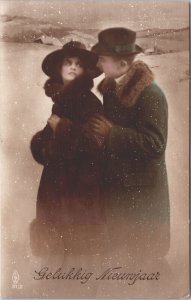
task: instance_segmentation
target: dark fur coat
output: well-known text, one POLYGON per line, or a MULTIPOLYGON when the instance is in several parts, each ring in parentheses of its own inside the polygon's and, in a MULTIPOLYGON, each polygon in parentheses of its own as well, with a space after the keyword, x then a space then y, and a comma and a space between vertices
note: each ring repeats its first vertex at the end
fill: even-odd
POLYGON ((66 87, 52 79, 48 80, 45 85, 45 91, 48 96, 52 98, 54 104, 51 112, 58 115, 61 119, 57 126, 54 134, 49 124, 41 131, 35 134, 31 142, 31 149, 34 159, 38 162, 44 165, 37 198, 37 219, 45 223, 60 224, 102 224, 105 222, 103 202, 101 198, 102 170, 101 170, 103 155, 103 150, 99 145, 97 138, 93 136, 88 136, 84 134, 84 126, 90 118, 97 114, 103 114, 103 110, 101 102, 91 91, 94 82, 86 75, 82 75, 66 87))

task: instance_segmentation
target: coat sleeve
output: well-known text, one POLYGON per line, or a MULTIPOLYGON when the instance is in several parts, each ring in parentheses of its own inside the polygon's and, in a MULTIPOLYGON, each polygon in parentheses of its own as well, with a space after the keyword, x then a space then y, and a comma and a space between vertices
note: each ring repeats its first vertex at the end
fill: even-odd
POLYGON ((42 130, 36 133, 33 137, 31 141, 31 151, 34 159, 39 163, 44 165, 51 161, 59 161, 65 159, 71 159, 75 155, 75 151, 76 147, 75 143, 73 123, 68 119, 62 117, 54 133, 49 125, 48 125, 42 130))
POLYGON ((111 131, 107 141, 107 148, 108 152, 116 156, 121 155, 129 155, 135 157, 144 157, 151 158, 160 156, 165 150, 167 141, 168 115, 168 110, 166 98, 162 91, 159 93, 153 90, 148 90, 147 88, 147 92, 143 92, 140 97, 137 104, 137 113, 135 126, 130 128, 121 127, 121 126, 114 125, 111 131))

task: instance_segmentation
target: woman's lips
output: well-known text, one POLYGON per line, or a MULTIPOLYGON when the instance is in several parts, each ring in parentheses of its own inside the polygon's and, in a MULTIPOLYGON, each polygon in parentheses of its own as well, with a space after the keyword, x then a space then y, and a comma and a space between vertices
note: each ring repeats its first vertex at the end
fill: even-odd
POLYGON ((74 72, 70 72, 69 75, 77 76, 75 75, 78 75, 74 72))

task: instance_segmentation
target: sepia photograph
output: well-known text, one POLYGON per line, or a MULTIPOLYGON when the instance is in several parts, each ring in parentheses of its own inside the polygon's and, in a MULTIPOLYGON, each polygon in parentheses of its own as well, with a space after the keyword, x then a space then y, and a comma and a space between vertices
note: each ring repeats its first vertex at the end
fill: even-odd
POLYGON ((8 0, 0 0, 1 113, 1 298, 6 299, 185 299, 190 298, 189 277, 189 106, 190 0, 8 0))

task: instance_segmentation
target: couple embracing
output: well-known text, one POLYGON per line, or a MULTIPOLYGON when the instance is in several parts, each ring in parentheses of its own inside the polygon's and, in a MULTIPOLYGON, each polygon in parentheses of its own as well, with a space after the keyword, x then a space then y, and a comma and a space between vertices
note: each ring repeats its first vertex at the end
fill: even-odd
POLYGON ((36 216, 30 226, 31 245, 34 255, 43 256, 46 252, 53 253, 68 251, 74 253, 80 251, 94 251, 98 252, 106 248, 120 256, 123 248, 128 258, 147 256, 152 257, 164 257, 169 250, 170 234, 170 216, 168 186, 165 159, 165 152, 167 140, 168 114, 168 109, 165 95, 154 79, 154 74, 147 64, 140 60, 135 60, 137 54, 144 50, 136 44, 136 32, 126 28, 109 28, 99 33, 98 42, 89 52, 81 42, 74 41, 65 44, 62 49, 53 52, 46 56, 42 64, 43 71, 49 78, 46 82, 44 87, 46 95, 53 100, 52 114, 44 129, 35 134, 31 142, 31 149, 34 159, 44 166, 37 197, 36 216), (103 103, 92 93, 93 79, 103 72, 106 76, 97 87, 103 96, 103 103))

